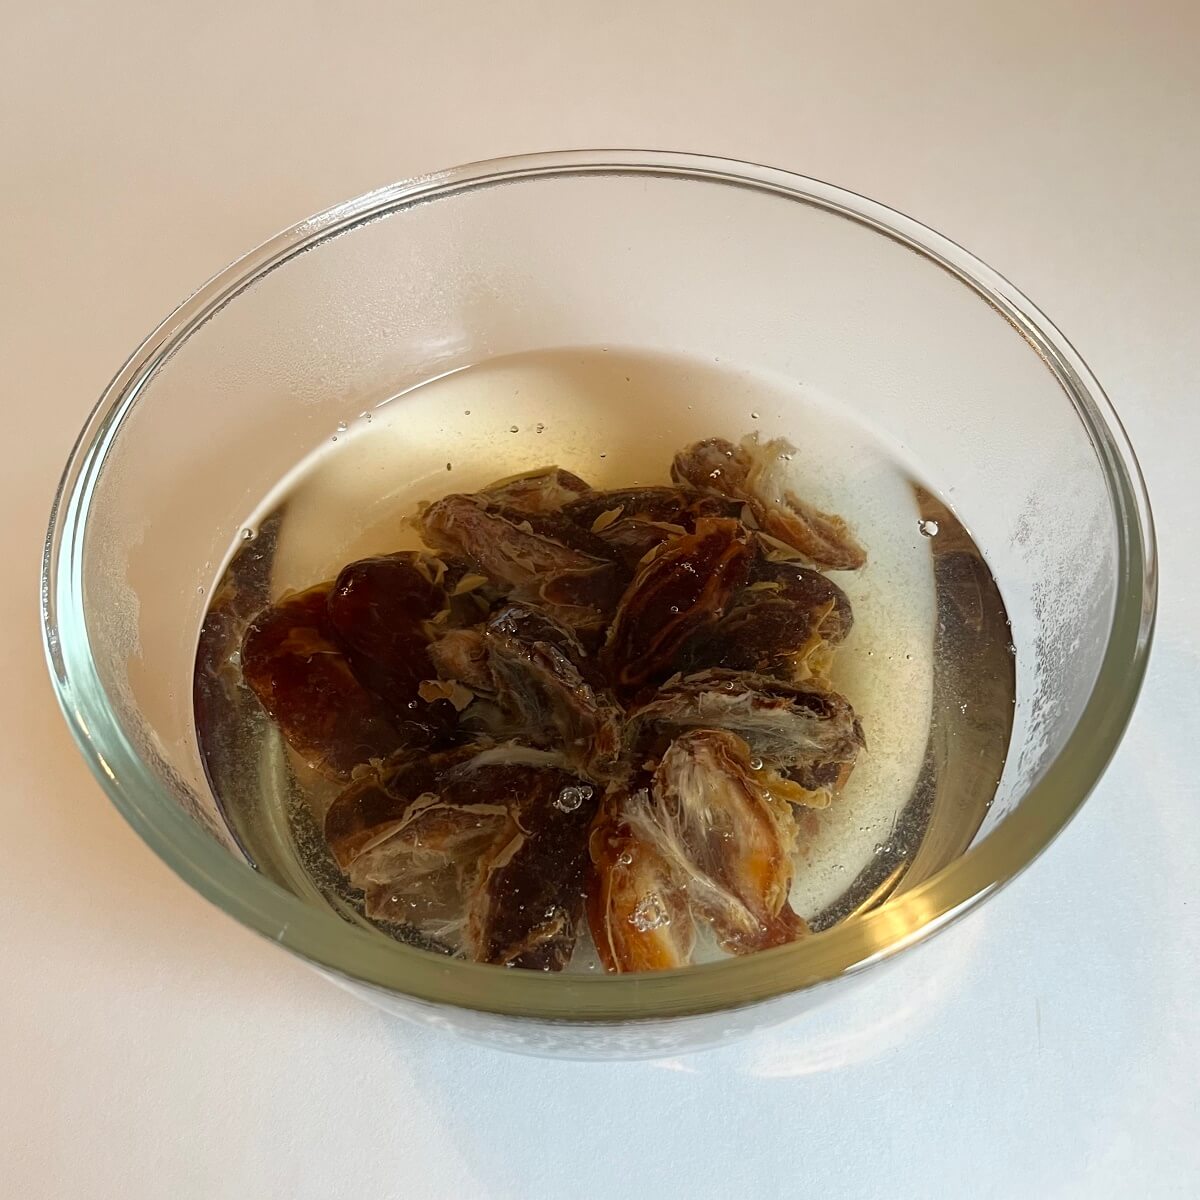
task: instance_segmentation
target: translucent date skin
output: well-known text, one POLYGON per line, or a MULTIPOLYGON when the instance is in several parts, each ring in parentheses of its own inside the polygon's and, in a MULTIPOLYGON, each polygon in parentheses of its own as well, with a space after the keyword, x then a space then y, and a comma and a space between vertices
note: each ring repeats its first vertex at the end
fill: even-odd
POLYGON ((638 837, 656 842, 685 884, 693 907, 712 927, 724 949, 737 955, 788 942, 804 931, 804 925, 788 905, 797 835, 791 804, 771 791, 769 773, 752 765, 749 746, 739 737, 724 730, 696 729, 677 736, 656 768, 649 798, 627 808, 627 818, 638 837))
POLYGON ((558 620, 578 629, 600 629, 606 624, 623 582, 620 567, 609 555, 604 544, 587 530, 558 513, 528 513, 498 505, 483 495, 450 495, 427 507, 419 518, 424 541, 437 549, 466 557, 493 583, 521 597, 545 605, 558 620))
POLYGON ((652 776, 637 787, 611 795, 595 821, 589 845, 594 874, 589 896, 589 925, 605 969, 619 973, 689 966, 695 943, 695 920, 709 924, 723 949, 737 955, 787 943, 807 931, 788 903, 797 833, 790 803, 771 789, 784 781, 751 762, 749 747, 740 737, 723 731, 702 729, 685 732, 672 742, 652 776))
POLYGON ((498 701, 513 716, 519 727, 542 743, 560 747, 568 763, 592 779, 602 781, 613 777, 620 751, 620 725, 623 715, 603 682, 596 663, 574 633, 545 614, 522 604, 508 605, 488 621, 482 636, 498 701))
POLYGON ((615 793, 606 800, 589 833, 589 851, 592 868, 587 904, 589 928, 602 965, 610 973, 667 970, 690 964, 696 940, 696 927, 687 896, 669 862, 660 853, 654 841, 636 836, 624 816, 630 793, 615 793))
POLYGON ((496 692, 496 683, 489 664, 482 628, 450 629, 429 645, 428 652, 439 679, 459 682, 473 690, 477 695, 490 696, 496 692))
POLYGON ((338 644, 326 604, 333 585, 325 583, 282 600, 257 615, 248 626, 241 645, 242 676, 288 743, 312 768, 331 779, 345 780, 355 766, 370 759, 386 757, 407 743, 406 735, 391 721, 385 705, 359 682, 338 644))
POLYGON ((646 556, 653 550, 683 533, 694 532, 696 520, 705 517, 738 517, 743 509, 741 504, 690 489, 648 486, 641 488, 591 491, 563 507, 563 514, 592 532, 631 577, 646 556))
POLYGON ((443 774, 451 768, 472 759, 489 747, 488 743, 469 745, 441 753, 405 752, 361 774, 338 795, 326 813, 324 824, 325 839, 339 866, 345 869, 362 853, 393 834, 410 815, 411 805, 422 795, 439 793, 443 774))
POLYGON ((620 601, 605 642, 603 659, 618 694, 630 697, 650 681, 668 676, 684 643, 721 619, 732 597, 746 580, 753 555, 749 533, 735 520, 702 517, 693 534, 684 534, 665 544, 658 554, 639 569, 620 601))
POLYGON ((478 744, 431 756, 418 754, 355 781, 335 800, 325 819, 325 836, 340 866, 366 895, 368 916, 404 921, 477 961, 540 970, 560 970, 570 958, 582 921, 587 867, 587 831, 595 809, 596 789, 559 764, 558 756, 516 746, 482 746, 478 744), (566 788, 572 804, 561 801, 566 788))
POLYGON ((564 505, 563 515, 599 534, 603 530, 594 528, 603 518, 611 524, 624 519, 672 525, 689 532, 694 529, 696 520, 705 517, 738 518, 741 513, 743 504, 699 489, 665 486, 648 486, 637 488, 591 491, 564 505))
POLYGON ((629 711, 624 732, 625 752, 633 762, 658 761, 676 735, 691 729, 724 729, 741 737, 749 746, 754 756, 774 765, 807 787, 812 783, 825 787, 830 780, 845 776, 865 744, 862 729, 848 701, 826 688, 801 686, 747 673, 713 669, 667 683, 649 700, 629 711))
POLYGON ((559 512, 571 502, 591 491, 589 485, 578 476, 555 466, 539 468, 490 484, 479 493, 491 502, 521 512, 535 514, 559 512))
POLYGON ((569 521, 549 515, 529 514, 490 503, 482 496, 454 494, 429 505, 421 515, 419 524, 425 541, 434 548, 465 556, 492 580, 507 587, 530 586, 539 583, 543 577, 569 571, 584 571, 609 565, 603 553, 592 553, 579 547, 588 543, 588 533, 569 521))
POLYGON ((827 569, 854 570, 865 564, 866 555, 841 516, 824 513, 801 500, 782 482, 780 466, 795 449, 781 438, 762 443, 752 434, 737 445, 721 438, 706 439, 678 452, 672 466, 672 477, 676 482, 747 503, 762 530, 805 555, 813 564, 827 569))

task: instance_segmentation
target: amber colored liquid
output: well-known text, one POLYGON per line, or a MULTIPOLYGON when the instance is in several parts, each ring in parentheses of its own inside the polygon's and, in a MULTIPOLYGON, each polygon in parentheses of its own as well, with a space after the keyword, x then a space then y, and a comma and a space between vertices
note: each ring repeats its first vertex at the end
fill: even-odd
MULTIPOLYGON (((553 462, 604 488, 664 482, 674 450, 694 440, 717 435, 736 439, 751 429, 786 438, 799 448, 791 465, 799 495, 848 519, 870 558, 863 570, 832 575, 851 599, 856 625, 837 657, 833 680, 861 717, 868 745, 845 790, 833 807, 804 813, 792 906, 820 930, 921 881, 963 852, 981 826, 1005 763, 1013 715, 1014 665, 1004 604, 982 554, 948 505, 915 481, 917 469, 841 407, 802 385, 713 362, 609 348, 541 351, 484 363, 413 388, 330 432, 329 442, 296 467, 247 519, 231 547, 225 573, 236 578, 243 620, 281 594, 332 577, 348 560, 420 545, 406 519, 420 501, 477 488, 496 478, 553 462)), ((209 776, 230 830, 255 866, 293 893, 370 925, 323 843, 319 822, 335 791, 297 762, 237 676, 236 650, 241 633, 236 620, 202 642, 198 661, 206 677, 200 739, 209 776)), ((573 964, 585 970, 593 961, 582 945, 573 964)), ((408 939, 405 929, 392 927, 380 935, 408 939)))

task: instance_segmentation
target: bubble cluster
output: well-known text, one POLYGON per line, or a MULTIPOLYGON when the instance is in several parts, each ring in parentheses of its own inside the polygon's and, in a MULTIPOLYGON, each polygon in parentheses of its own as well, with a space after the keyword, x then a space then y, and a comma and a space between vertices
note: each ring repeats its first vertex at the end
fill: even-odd
POLYGON ((640 932, 649 932, 670 924, 670 916, 659 895, 651 893, 640 900, 629 919, 631 925, 640 932))

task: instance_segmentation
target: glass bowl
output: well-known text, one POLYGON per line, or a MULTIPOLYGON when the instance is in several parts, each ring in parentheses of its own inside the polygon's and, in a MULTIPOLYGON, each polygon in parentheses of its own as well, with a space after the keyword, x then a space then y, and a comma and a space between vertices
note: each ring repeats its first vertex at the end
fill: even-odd
MULTIPOLYGON (((139 835, 185 881, 233 917, 384 1008, 519 1050, 586 1056, 675 1052, 785 1018, 963 915, 1028 866, 1075 813, 1103 771, 1128 721, 1146 664, 1155 610, 1154 538, 1148 501, 1133 453, 1102 390, 1066 339, 1020 292, 960 247, 900 213, 822 182, 755 165, 678 153, 585 151, 502 158, 396 184, 331 209, 279 235, 214 277, 146 339, 109 385, 78 439, 54 505, 43 567, 44 638, 54 685, 73 734, 104 789, 139 835), (880 905, 788 947, 687 969, 639 976, 545 975, 452 961, 389 941, 302 900, 248 865, 221 822, 197 747, 190 676, 208 588, 244 518, 292 467, 365 408, 414 384, 496 356, 576 345, 614 345, 710 357, 810 382, 907 455, 969 525, 1002 589, 1010 616, 1018 685, 1010 752, 988 816, 964 854, 880 905)), ((655 412, 646 425, 675 446, 690 439, 655 412)))

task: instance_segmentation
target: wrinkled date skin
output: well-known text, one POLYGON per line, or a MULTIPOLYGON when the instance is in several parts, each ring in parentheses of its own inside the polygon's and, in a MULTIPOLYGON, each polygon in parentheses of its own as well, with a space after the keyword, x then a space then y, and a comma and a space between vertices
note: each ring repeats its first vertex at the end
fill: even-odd
POLYGON ((497 587, 548 606, 558 620, 581 629, 601 629, 621 592, 622 574, 602 541, 558 512, 525 512, 489 502, 486 492, 474 496, 453 494, 431 505, 421 514, 420 525, 424 539, 436 549, 465 557, 497 587))
MULTIPOLYGON (((787 901, 796 864, 797 809, 826 806, 839 794, 865 741, 854 710, 828 683, 832 656, 853 626, 849 599, 819 568, 853 569, 866 559, 843 520, 805 505, 788 489, 778 466, 791 447, 750 437, 738 445, 714 438, 680 450, 672 467, 673 484, 601 491, 559 466, 544 467, 423 506, 415 523, 429 549, 375 556, 347 564, 335 580, 279 601, 253 618, 242 642, 242 676, 292 747, 319 772, 344 784, 323 818, 325 840, 369 916, 385 932, 483 963, 557 972, 568 964, 585 923, 608 972, 655 971, 691 964, 701 928, 727 953, 744 954, 803 936, 806 926, 787 901)), ((237 632, 224 610, 211 621, 217 633, 237 632)))
POLYGON ((599 782, 612 778, 619 753, 621 713, 599 674, 598 665, 572 631, 546 615, 524 605, 510 605, 494 616, 485 627, 484 640, 498 700, 540 744, 559 746, 568 762, 599 782))
POLYGON ((779 438, 761 444, 757 435, 750 435, 739 446, 719 437, 699 442, 678 453, 672 466, 672 478, 679 483, 748 503, 761 529, 805 555, 813 564, 827 569, 854 570, 864 565, 867 556, 841 517, 823 512, 805 503, 779 481, 778 465, 795 449, 779 438))
POLYGON ((797 832, 790 803, 771 792, 772 775, 751 764, 749 746, 734 734, 708 729, 685 732, 672 742, 650 780, 642 779, 640 787, 610 796, 592 828, 590 852, 595 874, 589 895, 589 924, 603 964, 608 971, 620 973, 687 966, 691 961, 697 918, 710 926, 723 950, 738 955, 786 943, 805 932, 805 925, 788 904, 797 832))
POLYGON ((406 819, 413 804, 421 795, 439 792, 442 774, 450 768, 475 757, 488 746, 473 744, 434 755, 424 751, 404 752, 357 778, 337 796, 325 815, 324 836, 338 864, 345 869, 371 844, 382 840, 406 819))
POLYGON ((725 950, 738 954, 785 943, 803 931, 803 925, 788 903, 797 833, 790 803, 775 796, 751 761, 749 746, 740 738, 725 730, 693 730, 675 739, 655 772, 646 829, 662 834, 664 843, 675 847, 682 860, 676 868, 690 881, 689 892, 693 905, 710 924, 725 950))
POLYGON ((624 731, 625 752, 632 760, 659 759, 676 736, 692 729, 722 729, 737 734, 749 745, 754 755, 788 773, 813 772, 836 764, 839 773, 854 762, 865 743, 862 729, 851 705, 842 696, 823 688, 810 688, 743 672, 712 669, 665 684, 651 699, 629 711, 624 731))
POLYGON ((462 555, 479 567, 480 571, 501 586, 536 586, 546 577, 569 571, 585 571, 605 566, 609 560, 603 555, 580 549, 580 544, 590 545, 590 535, 570 521, 550 515, 529 514, 488 504, 482 497, 451 495, 429 506, 421 516, 421 529, 426 542, 436 549, 462 555), (556 535, 565 535, 573 545, 556 535))
POLYGON ((559 512, 567 505, 591 490, 588 484, 578 476, 554 466, 549 466, 533 470, 489 485, 480 494, 495 504, 525 513, 536 514, 559 512))
POLYGON ((435 755, 417 755, 356 780, 338 796, 325 818, 325 837, 339 865, 366 894, 369 916, 435 908, 442 927, 436 932, 478 961, 550 971, 562 969, 573 951, 584 911, 588 831, 596 806, 597 789, 569 771, 542 761, 521 761, 522 749, 474 745, 435 755))
POLYGON ((588 844, 593 873, 588 892, 588 918, 590 931, 603 967, 610 973, 667 970, 690 964, 696 940, 696 928, 689 902, 669 861, 661 854, 653 840, 637 837, 623 816, 629 794, 617 793, 605 803, 592 827, 588 844))

